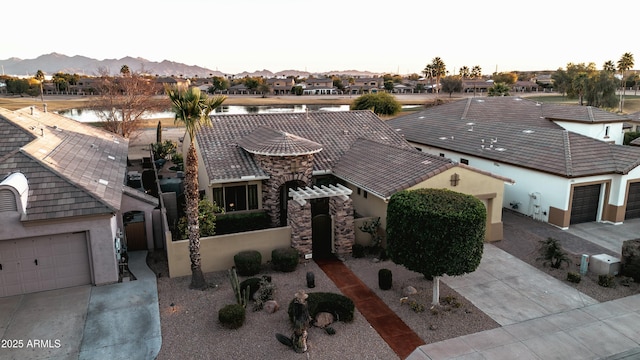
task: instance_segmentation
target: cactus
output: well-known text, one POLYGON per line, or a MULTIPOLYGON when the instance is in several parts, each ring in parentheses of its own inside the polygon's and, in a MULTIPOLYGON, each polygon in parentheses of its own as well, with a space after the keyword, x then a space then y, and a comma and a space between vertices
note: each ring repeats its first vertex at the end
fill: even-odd
POLYGON ((162 126, 161 121, 158 121, 156 133, 156 143, 162 143, 162 126))
POLYGON ((246 287, 245 291, 241 291, 240 284, 237 273, 235 267, 232 267, 228 272, 229 277, 232 288, 234 292, 235 297, 238 304, 246 308, 246 306, 249 300, 249 296, 250 290, 249 286, 246 287))

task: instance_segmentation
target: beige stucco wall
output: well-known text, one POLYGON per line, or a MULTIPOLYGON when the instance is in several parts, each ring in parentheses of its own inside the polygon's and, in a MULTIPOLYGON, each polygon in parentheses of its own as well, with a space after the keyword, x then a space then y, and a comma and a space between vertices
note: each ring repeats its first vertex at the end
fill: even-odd
MULTIPOLYGON (((291 227, 286 227, 277 228, 240 233, 201 238, 200 251, 202 262, 202 269, 205 273, 230 269, 234 265, 233 256, 239 252, 245 250, 256 250, 261 253, 263 264, 271 260, 271 253, 274 248, 291 247, 291 227)), ((188 240, 173 241, 169 238, 167 242, 167 255, 169 263, 170 277, 177 277, 191 275, 191 271, 188 244, 188 240)))
POLYGON ((92 284, 101 285, 117 282, 119 277, 114 244, 117 227, 116 216, 110 215, 87 217, 78 217, 63 219, 57 219, 53 221, 43 221, 26 225, 21 222, 18 213, 0 214, 0 240, 12 240, 35 237, 76 232, 86 232, 88 247, 92 284))
MULTIPOLYGON (((423 188, 447 189, 475 196, 483 202, 487 208, 487 226, 485 240, 490 241, 501 240, 503 236, 502 219, 502 205, 505 185, 503 180, 465 167, 458 166, 445 171, 407 189, 412 190, 423 188), (454 174, 458 174, 459 180, 457 186, 452 186, 450 177, 454 174)), ((382 199, 369 193, 366 199, 364 195, 362 188, 359 195, 357 192, 357 187, 351 184, 347 185, 353 192, 351 196, 357 214, 364 217, 381 217, 381 228, 386 229, 386 219, 387 203, 382 199)), ((361 238, 358 234, 358 229, 356 242, 360 243, 361 238)))

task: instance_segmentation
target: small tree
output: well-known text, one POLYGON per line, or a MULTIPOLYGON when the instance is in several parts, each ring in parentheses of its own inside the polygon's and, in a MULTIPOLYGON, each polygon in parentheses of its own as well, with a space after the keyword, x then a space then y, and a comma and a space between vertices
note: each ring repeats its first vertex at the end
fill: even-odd
POLYGON ((439 277, 445 275, 457 276, 475 271, 479 265, 482 257, 486 223, 486 210, 481 201, 472 196, 444 189, 420 189, 398 192, 392 196, 389 202, 387 212, 387 253, 394 262, 404 266, 410 270, 418 272, 429 278, 433 278, 433 305, 439 305, 439 277))
POLYGON ((462 80, 460 76, 446 76, 441 79, 441 83, 442 91, 443 91, 449 94, 449 97, 451 97, 453 92, 461 92, 462 90, 463 84, 462 80))
POLYGON ((502 83, 494 83, 494 86, 488 89, 488 96, 510 96, 509 89, 509 88, 506 84, 502 83))
POLYGON ((570 265, 571 261, 567 254, 563 249, 561 245, 558 240, 550 237, 546 240, 541 240, 541 247, 539 251, 541 256, 536 260, 542 260, 544 261, 543 265, 549 265, 555 269, 559 269, 563 263, 570 265))
POLYGON ((356 98, 350 106, 351 110, 371 110, 378 115, 394 115, 401 111, 402 107, 401 105, 394 96, 387 93, 380 92, 375 94, 366 94, 356 98))

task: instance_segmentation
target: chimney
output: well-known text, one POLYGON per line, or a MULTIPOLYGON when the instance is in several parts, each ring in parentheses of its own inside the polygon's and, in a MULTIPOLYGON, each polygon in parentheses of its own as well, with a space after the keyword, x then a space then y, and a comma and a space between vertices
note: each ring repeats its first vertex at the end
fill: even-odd
POLYGON ((34 106, 30 106, 30 115, 32 115, 33 117, 34 113, 34 106))

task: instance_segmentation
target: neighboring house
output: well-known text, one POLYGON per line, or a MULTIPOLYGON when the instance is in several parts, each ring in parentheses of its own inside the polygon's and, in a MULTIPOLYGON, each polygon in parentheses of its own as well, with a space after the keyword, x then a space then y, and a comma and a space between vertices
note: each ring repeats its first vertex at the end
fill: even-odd
POLYGON ((622 125, 630 119, 597 108, 573 105, 544 104, 515 97, 483 97, 466 99, 438 106, 387 121, 390 126, 403 135, 409 142, 422 151, 452 159, 514 180, 516 184, 506 187, 503 206, 566 229, 571 224, 594 221, 620 223, 627 219, 640 217, 640 148, 622 145, 623 134, 622 125))
MULTIPOLYGON (((341 112, 315 112, 286 114, 212 115, 212 126, 202 128, 195 139, 199 162, 199 186, 209 200, 214 201, 228 212, 243 211, 266 211, 274 227, 291 226, 291 245, 304 254, 313 254, 316 258, 330 253, 349 254, 354 241, 354 216, 381 217, 383 230, 386 225, 386 207, 390 197, 398 191, 426 187, 443 188, 474 195, 484 202, 488 209, 486 240, 490 241, 502 239, 501 213, 503 200, 504 183, 513 181, 439 157, 419 152, 371 111, 345 111, 341 112)), ((187 150, 190 142, 186 138, 183 149, 187 150)))
POLYGON ((347 88, 347 92, 351 94, 377 93, 379 90, 384 88, 384 79, 381 77, 376 77, 372 78, 355 78, 353 84, 350 84, 347 88))
POLYGON ((316 78, 310 77, 301 85, 303 88, 303 95, 320 95, 335 94, 339 93, 333 84, 333 79, 329 78, 316 78))
POLYGON ((138 218, 137 223, 142 222, 142 238, 128 238, 129 250, 153 248, 152 211, 159 205, 157 200, 124 185, 126 176, 128 140, 116 135, 49 112, 37 110, 33 107, 14 111, 0 108, 0 131, 3 140, 0 144, 0 248, 0 297, 88 284, 100 285, 119 281, 119 254, 116 250, 117 243, 123 246, 128 242, 124 238, 128 223, 122 217, 138 218))
POLYGON ((269 87, 274 95, 286 95, 291 94, 291 89, 295 86, 295 82, 293 78, 270 78, 266 80, 269 87))

